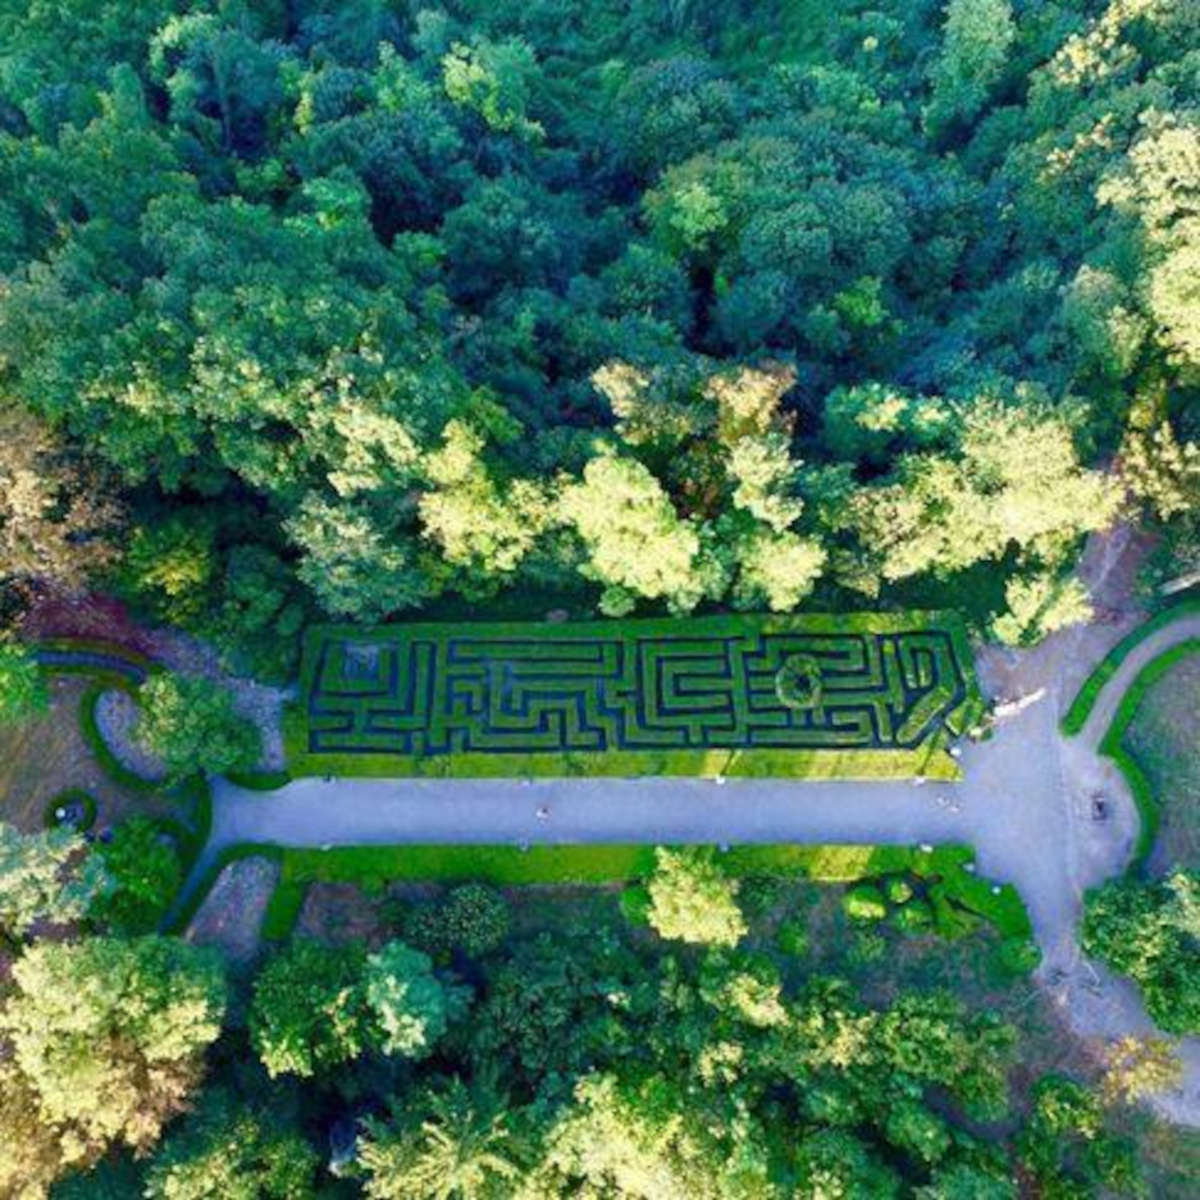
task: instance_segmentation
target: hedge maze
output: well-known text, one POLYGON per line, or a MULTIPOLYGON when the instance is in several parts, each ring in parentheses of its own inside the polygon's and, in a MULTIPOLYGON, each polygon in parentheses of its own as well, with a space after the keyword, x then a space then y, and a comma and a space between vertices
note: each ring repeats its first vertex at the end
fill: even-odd
POLYGON ((397 625, 375 629, 323 625, 308 631, 300 700, 288 723, 293 773, 507 775, 544 774, 914 774, 940 754, 947 723, 962 722, 977 698, 969 653, 960 625, 951 617, 883 614, 851 617, 742 617, 562 625, 397 625), (820 674, 813 702, 807 708, 781 700, 779 681, 784 665, 799 660, 820 674))

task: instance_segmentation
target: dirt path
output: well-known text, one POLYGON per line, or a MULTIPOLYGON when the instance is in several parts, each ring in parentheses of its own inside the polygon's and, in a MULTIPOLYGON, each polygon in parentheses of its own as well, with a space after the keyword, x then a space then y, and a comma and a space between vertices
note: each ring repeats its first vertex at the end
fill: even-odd
MULTIPOLYGON (((440 780, 300 779, 273 793, 248 792, 216 779, 212 837, 189 884, 194 887, 222 848, 244 841, 296 846, 415 842, 550 843, 590 842, 961 842, 975 846, 981 874, 1016 885, 1025 899, 1044 958, 1039 976, 1080 1036, 1108 1038, 1151 1030, 1135 990, 1083 960, 1075 938, 1085 890, 1125 868, 1138 831, 1136 811, 1119 771, 1095 751, 1123 692, 1142 666, 1173 643, 1200 635, 1200 615, 1160 629, 1130 655, 1103 691, 1080 737, 1063 739, 1057 722, 1089 669, 1126 630, 1128 621, 1086 626, 1054 636, 1031 652, 987 650, 980 657, 981 680, 992 696, 1042 695, 999 725, 991 739, 963 747, 964 781, 958 784, 836 781, 647 779, 440 780), (1108 819, 1093 819, 1093 799, 1106 800, 1108 819)), ((1161 1097, 1156 1107, 1176 1121, 1200 1126, 1200 1040, 1181 1044, 1187 1075, 1181 1092, 1161 1097)))

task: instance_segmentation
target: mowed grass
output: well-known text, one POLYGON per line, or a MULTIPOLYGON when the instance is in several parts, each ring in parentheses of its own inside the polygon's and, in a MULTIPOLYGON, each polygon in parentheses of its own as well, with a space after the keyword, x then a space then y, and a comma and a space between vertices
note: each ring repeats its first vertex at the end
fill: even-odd
POLYGON ((1165 867, 1178 864, 1194 868, 1200 866, 1200 653, 1191 653, 1175 663, 1147 690, 1122 738, 1122 747, 1134 758, 1150 786, 1159 811, 1159 838, 1152 857, 1155 865, 1165 867))
POLYGON ((80 729, 80 703, 93 685, 87 677, 63 674, 50 679, 51 703, 48 712, 13 726, 0 726, 0 819, 27 833, 43 828, 45 810, 52 797, 69 788, 82 788, 97 800, 96 830, 103 829, 138 813, 156 817, 172 816, 172 806, 152 792, 124 787, 115 781, 101 768, 80 729))

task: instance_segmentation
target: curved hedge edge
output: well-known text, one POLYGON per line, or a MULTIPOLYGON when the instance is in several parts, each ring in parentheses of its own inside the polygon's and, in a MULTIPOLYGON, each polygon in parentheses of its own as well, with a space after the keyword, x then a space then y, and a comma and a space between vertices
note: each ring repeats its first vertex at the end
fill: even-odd
POLYGON ((132 666, 139 668, 148 674, 164 670, 161 664, 145 655, 120 644, 97 638, 59 636, 55 637, 37 638, 32 643, 35 650, 44 650, 62 653, 80 652, 97 654, 120 659, 132 666))
POLYGON ((1111 759, 1123 774, 1133 796, 1140 817, 1140 827, 1133 858, 1128 868, 1131 873, 1141 869, 1154 846, 1161 818, 1160 806, 1141 767, 1123 745, 1124 736, 1148 690, 1178 662, 1200 651, 1200 638, 1191 638, 1171 647, 1145 665, 1134 679, 1120 701, 1111 724, 1100 743, 1099 753, 1111 759))
POLYGON ((234 785, 244 789, 264 792, 276 790, 291 782, 293 777, 287 769, 273 770, 229 771, 224 777, 234 785))
POLYGON ((284 848, 271 843, 257 843, 247 842, 225 847, 207 869, 202 877, 190 891, 182 903, 173 904, 161 926, 161 933, 179 935, 184 932, 208 896, 224 868, 233 863, 249 857, 263 857, 282 863, 284 856, 284 848))
POLYGON ((1200 613, 1200 598, 1180 602, 1158 612, 1123 638, 1096 666, 1081 686, 1070 706, 1060 721, 1060 729, 1066 736, 1075 736, 1083 729, 1101 691, 1131 652, 1148 637, 1177 620, 1200 613))
POLYGON ((102 770, 116 783, 131 790, 145 792, 157 790, 165 784, 163 780, 148 780, 128 769, 117 757, 105 741, 99 729, 95 713, 97 703, 104 692, 112 689, 108 681, 100 681, 92 684, 80 699, 79 718, 81 734, 102 770))
POLYGON ((90 792, 80 787, 69 787, 60 791, 48 799, 43 809, 43 823, 46 829, 71 828, 81 834, 91 829, 94 825, 97 813, 97 802, 90 792), (61 825, 54 814, 58 808, 76 802, 82 803, 84 809, 84 816, 81 823, 72 827, 61 825))

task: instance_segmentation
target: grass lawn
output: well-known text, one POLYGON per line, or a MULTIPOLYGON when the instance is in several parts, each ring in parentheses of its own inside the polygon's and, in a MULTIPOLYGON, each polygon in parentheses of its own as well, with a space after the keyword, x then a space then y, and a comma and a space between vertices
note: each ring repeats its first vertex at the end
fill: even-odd
POLYGON ((1134 759, 1146 779, 1159 811, 1158 841, 1153 854, 1153 862, 1164 867, 1177 864, 1194 868, 1200 866, 1200 651, 1178 659, 1145 691, 1122 738, 1122 748, 1134 759))
POLYGON ((43 827, 46 806, 55 795, 69 788, 81 788, 97 800, 96 831, 115 825, 137 813, 155 818, 179 817, 177 806, 154 789, 127 786, 114 779, 97 760, 80 726, 81 705, 93 689, 92 681, 84 675, 69 674, 50 677, 51 705, 47 712, 19 725, 0 727, 0 819, 28 833, 43 827))

